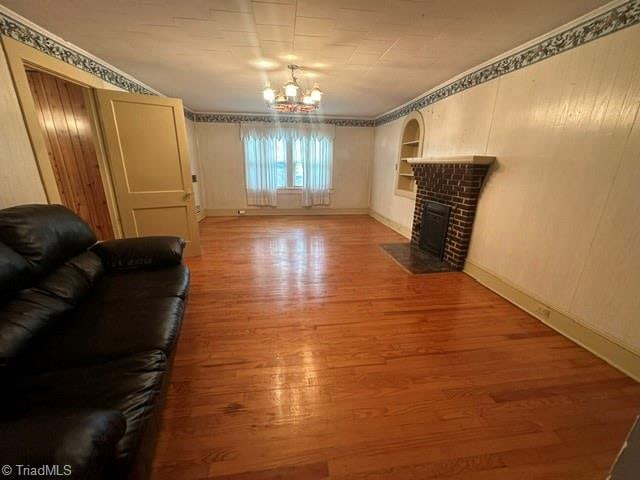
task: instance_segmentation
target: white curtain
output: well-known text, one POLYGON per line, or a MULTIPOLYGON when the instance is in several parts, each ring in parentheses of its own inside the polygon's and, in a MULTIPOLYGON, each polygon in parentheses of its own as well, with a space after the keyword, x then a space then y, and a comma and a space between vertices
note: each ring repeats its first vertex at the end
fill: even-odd
POLYGON ((277 181, 276 148, 277 138, 273 137, 265 137, 247 136, 243 138, 245 158, 245 171, 247 195, 247 201, 248 205, 260 206, 269 206, 273 207, 277 206, 277 181))
POLYGON ((302 197, 303 205, 307 207, 319 205, 330 205, 330 198, 332 182, 333 139, 323 136, 307 136, 297 140, 298 144, 294 147, 294 155, 301 154, 304 172, 303 179, 302 197))
POLYGON ((260 206, 277 206, 277 140, 285 140, 290 146, 289 150, 294 157, 288 161, 289 168, 293 168, 293 161, 296 157, 301 159, 303 164, 303 179, 302 198, 304 206, 329 205, 332 179, 333 141, 335 134, 335 127, 331 125, 318 124, 302 125, 298 124, 290 125, 283 124, 243 123, 241 127, 241 137, 244 143, 246 184, 248 204, 260 206))
POLYGON ((335 126, 326 124, 302 124, 298 123, 294 124, 255 122, 246 122, 241 124, 241 136, 243 139, 247 137, 260 137, 258 138, 273 137, 284 139, 299 138, 307 136, 316 137, 325 137, 333 139, 335 135, 335 126))

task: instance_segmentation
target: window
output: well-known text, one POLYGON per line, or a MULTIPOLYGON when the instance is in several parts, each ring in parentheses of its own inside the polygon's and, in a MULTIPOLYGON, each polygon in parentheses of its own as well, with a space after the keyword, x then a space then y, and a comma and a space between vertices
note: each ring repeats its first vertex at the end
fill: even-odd
POLYGON ((276 146, 277 180, 277 188, 302 188, 304 179, 304 169, 303 146, 301 140, 297 139, 287 139, 285 140, 278 140, 276 146))
POLYGON ((257 124, 243 124, 240 129, 244 147, 246 184, 247 188, 247 201, 249 205, 276 207, 278 199, 277 190, 288 188, 301 189, 302 206, 329 205, 331 198, 334 126, 270 126, 257 124))

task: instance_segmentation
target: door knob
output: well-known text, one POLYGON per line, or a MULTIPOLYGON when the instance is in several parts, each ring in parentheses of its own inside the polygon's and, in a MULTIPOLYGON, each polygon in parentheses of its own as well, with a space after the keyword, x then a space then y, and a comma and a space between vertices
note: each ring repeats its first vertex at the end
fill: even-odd
POLYGON ((183 198, 185 200, 190 200, 191 198, 191 194, 192 196, 191 192, 186 192, 183 198))

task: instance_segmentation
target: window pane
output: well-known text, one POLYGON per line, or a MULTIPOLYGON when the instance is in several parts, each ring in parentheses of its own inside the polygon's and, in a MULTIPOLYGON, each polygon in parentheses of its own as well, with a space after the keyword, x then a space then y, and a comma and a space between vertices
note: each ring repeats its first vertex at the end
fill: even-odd
POLYGON ((278 140, 276 143, 276 155, 277 177, 277 188, 283 188, 287 187, 287 172, 286 149, 286 144, 284 140, 278 140))
POLYGON ((303 166, 302 147, 302 143, 300 140, 296 140, 294 144, 293 165, 293 179, 295 187, 302 187, 303 185, 304 170, 303 166))

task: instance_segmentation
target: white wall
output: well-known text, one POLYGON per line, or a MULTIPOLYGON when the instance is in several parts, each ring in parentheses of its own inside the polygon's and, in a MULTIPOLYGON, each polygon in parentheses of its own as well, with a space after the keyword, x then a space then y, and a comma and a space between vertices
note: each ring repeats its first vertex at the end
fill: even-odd
MULTIPOLYGON (((631 350, 640 353, 640 207, 640 127, 637 118, 640 102, 640 26, 634 26, 448 98, 422 110, 425 120, 425 138, 424 155, 485 154, 497 156, 498 164, 490 172, 480 198, 468 260, 631 350)), ((401 120, 376 128, 371 207, 375 211, 410 230, 413 204, 393 194, 394 163, 397 155, 401 120)))
POLYGON ((200 170, 199 151, 196 133, 196 124, 191 119, 185 118, 186 129, 188 145, 191 170, 191 175, 196 175, 197 181, 192 184, 197 215, 201 216, 203 212, 202 201, 202 191, 201 186, 202 182, 202 178, 200 170))
MULTIPOLYGON (((202 123, 196 123, 197 139, 205 193, 204 205, 207 210, 222 213, 251 208, 247 206, 245 185, 243 147, 240 137, 240 123, 202 123)), ((334 146, 333 192, 329 209, 340 210, 368 210, 369 199, 371 161, 373 154, 373 127, 336 127, 334 146)), ((302 209, 301 195, 299 191, 284 191, 279 192, 278 209, 302 209)), ((326 207, 312 207, 314 211, 326 207)))
POLYGON ((401 131, 404 119, 400 119, 375 128, 374 143, 374 150, 370 207, 373 212, 396 224, 394 227, 409 237, 413 218, 414 201, 406 197, 394 194, 395 186, 395 164, 398 160, 401 131))
POLYGON ((0 209, 15 205, 29 203, 46 203, 47 199, 42 184, 34 155, 24 122, 3 48, 0 45, 0 209))

